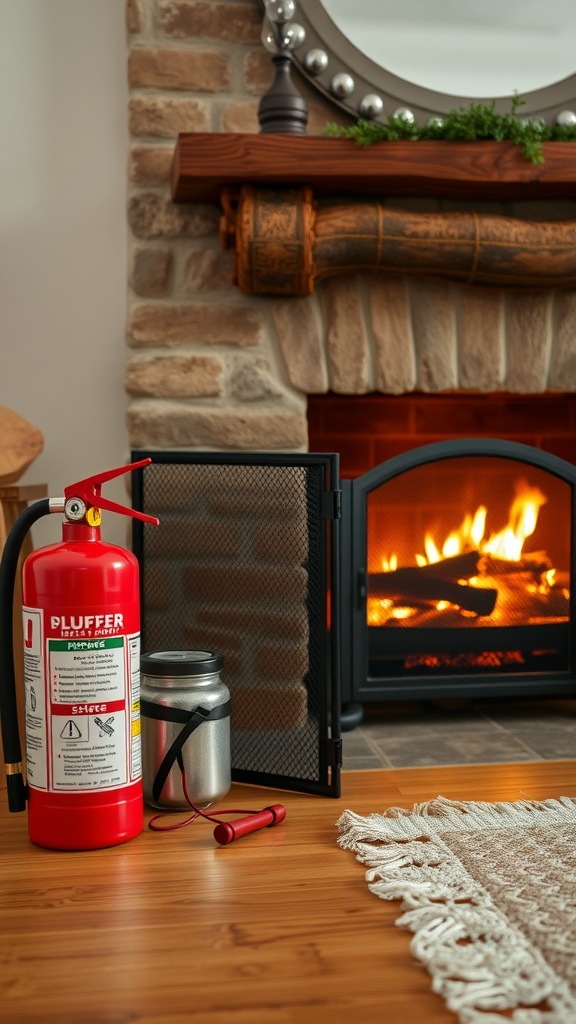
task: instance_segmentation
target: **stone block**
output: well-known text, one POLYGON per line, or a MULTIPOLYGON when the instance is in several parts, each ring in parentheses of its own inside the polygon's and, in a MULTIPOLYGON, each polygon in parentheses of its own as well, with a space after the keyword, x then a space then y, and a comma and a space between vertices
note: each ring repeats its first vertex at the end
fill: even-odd
POLYGON ((551 293, 546 291, 536 293, 507 291, 505 307, 506 327, 506 376, 503 387, 512 393, 539 393, 545 391, 547 387, 551 342, 551 293))
POLYGON ((133 233, 137 238, 148 239, 157 237, 172 238, 180 236, 193 237, 206 237, 216 230, 219 218, 218 209, 215 205, 207 204, 178 205, 172 203, 169 197, 155 192, 146 192, 131 196, 128 207, 128 220, 133 233))
POLYGON ((319 317, 316 300, 312 297, 301 299, 270 299, 269 304, 272 314, 289 381, 292 386, 305 394, 325 393, 328 389, 328 377, 323 345, 319 327, 319 317))
POLYGON ((548 384, 549 388, 563 391, 576 392, 576 292, 572 291, 563 292, 557 291, 554 297, 554 316, 556 327, 556 342, 552 350, 548 384))
POLYGON ((144 26, 143 0, 126 0, 126 6, 125 10, 126 18, 126 29, 129 34, 136 34, 141 32, 144 26))
POLYGON ((172 257, 170 250, 157 248, 138 248, 133 254, 130 275, 130 284, 136 293, 143 296, 159 296, 167 293, 172 257))
POLYGON ((417 373, 417 387, 426 392, 435 392, 456 388, 458 383, 457 364, 457 347, 452 289, 445 283, 433 281, 419 280, 410 282, 411 316, 416 355, 417 373))
POLYGON ((244 75, 244 82, 246 89, 249 93, 253 93, 259 96, 266 92, 271 85, 274 79, 274 66, 271 60, 271 56, 265 48, 261 48, 250 52, 245 56, 243 67, 244 75))
POLYGON ((176 139, 179 133, 207 131, 209 127, 208 110, 206 103, 190 98, 160 98, 152 96, 146 97, 133 97, 129 102, 129 131, 136 136, 150 136, 176 139))
POLYGON ((133 146, 130 151, 128 165, 128 177, 131 182, 142 185, 159 184, 168 184, 170 180, 170 175, 174 151, 173 145, 151 146, 133 146))
MULTIPOLYGON (((242 551, 242 531, 235 525, 227 522, 223 530, 217 521, 204 521, 193 515, 185 516, 164 511, 160 525, 155 529, 154 542, 155 557, 178 558, 188 565, 184 573, 184 584, 188 596, 195 597, 195 591, 188 586, 191 579, 196 576, 196 569, 189 568, 191 559, 201 558, 204 563, 206 559, 216 559, 220 562, 228 558, 238 559, 242 551)), ((160 502, 158 506, 159 519, 162 511, 160 502)))
MULTIPOLYGON (((247 603, 256 603, 253 614, 257 614, 256 608, 270 596, 274 596, 277 606, 288 610, 293 602, 305 602, 307 594, 308 573, 303 567, 295 566, 291 568, 260 567, 256 565, 238 564, 239 565, 213 564, 209 573, 204 574, 202 582, 202 596, 204 602, 216 601, 242 608, 245 615, 247 603)), ((197 572, 191 567, 185 571, 185 593, 192 598, 197 594, 197 572)))
POLYGON ((320 295, 325 317, 326 341, 326 348, 329 370, 330 389, 338 393, 347 394, 362 394, 369 390, 368 369, 368 344, 364 327, 361 301, 357 276, 343 276, 321 282, 320 295))
POLYGON ((256 102, 252 103, 236 103, 223 104, 219 109, 218 114, 218 126, 220 131, 233 133, 254 134, 259 132, 260 128, 258 117, 258 105, 256 102))
POLYGON ((148 303, 133 307, 129 329, 129 337, 136 346, 161 345, 168 347, 184 344, 222 344, 237 347, 255 346, 260 342, 261 324, 258 312, 246 306, 193 304, 158 304, 148 303))
MULTIPOLYGON (((309 626, 307 613, 302 611, 302 605, 297 605, 294 614, 283 613, 279 611, 271 611, 260 609, 258 613, 258 625, 260 632, 264 635, 275 639, 296 640, 308 643, 309 635, 309 626)), ((221 629, 223 621, 227 629, 237 628, 240 632, 245 625, 246 613, 242 608, 235 608, 227 607, 224 614, 221 608, 207 606, 202 608, 197 612, 196 619, 202 629, 221 629)))
POLYGON ((161 0, 158 11, 159 25, 162 32, 173 37, 200 39, 205 38, 238 44, 259 44, 262 25, 262 14, 258 5, 250 1, 231 3, 197 0, 161 0))
POLYGON ((143 399, 134 401, 128 409, 127 417, 130 445, 134 448, 184 448, 220 450, 267 451, 282 450, 305 450, 307 446, 307 426, 305 414, 285 409, 266 410, 210 408, 171 403, 166 400, 156 401, 143 399))
POLYGON ((505 350, 503 332, 504 300, 502 290, 474 287, 462 289, 459 294, 459 304, 457 308, 459 351, 459 384, 462 389, 473 391, 495 391, 501 389, 503 385, 505 358, 505 350))
POLYGON ((309 661, 307 647, 303 644, 282 644, 269 641, 256 652, 255 661, 257 671, 260 677, 270 682, 274 681, 295 682, 301 681, 309 669, 309 661))
POLYGON ((184 356, 160 356, 149 359, 131 360, 127 366, 125 385, 127 393, 135 396, 166 397, 219 397, 223 392, 223 379, 224 367, 221 359, 217 357, 186 355, 184 356))
POLYGON ((296 526, 290 525, 284 525, 280 531, 277 524, 264 524, 256 527, 255 523, 254 551, 259 560, 281 564, 304 564, 309 554, 307 533, 296 526))
POLYGON ((401 394, 414 389, 416 377, 415 356, 410 324, 410 311, 408 295, 405 280, 378 276, 369 279, 367 285, 371 330, 374 341, 375 357, 375 385, 377 390, 384 393, 401 394))
POLYGON ((281 476, 275 475, 273 470, 268 470, 264 467, 259 477, 255 475, 254 468, 240 465, 236 467, 228 467, 228 493, 223 492, 222 487, 215 487, 212 492, 208 486, 205 492, 206 501, 211 514, 227 515, 237 519, 241 505, 243 521, 249 521, 250 531, 256 531, 264 519, 274 523, 276 530, 282 532, 287 524, 299 529, 307 530, 306 496, 304 471, 297 468, 286 475, 285 469, 281 476), (285 494, 279 493, 284 486, 285 494))
POLYGON ((264 360, 235 360, 229 374, 229 388, 231 396, 236 400, 242 402, 250 402, 268 400, 279 397, 283 394, 282 387, 272 371, 268 362, 264 360))
POLYGON ((178 90, 189 90, 215 93, 227 89, 230 83, 229 60, 224 53, 191 50, 165 49, 134 47, 129 54, 128 66, 129 86, 134 87, 143 87, 178 90))

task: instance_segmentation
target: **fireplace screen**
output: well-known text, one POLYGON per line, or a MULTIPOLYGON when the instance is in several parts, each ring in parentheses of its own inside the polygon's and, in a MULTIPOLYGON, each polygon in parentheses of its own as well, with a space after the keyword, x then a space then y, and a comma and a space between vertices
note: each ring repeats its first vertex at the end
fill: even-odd
POLYGON ((433 696, 531 693, 541 690, 549 695, 570 692, 574 687, 571 597, 574 554, 574 503, 575 467, 538 450, 506 442, 473 439, 428 446, 391 460, 347 486, 352 531, 352 566, 347 574, 349 593, 357 593, 350 646, 355 652, 350 668, 355 682, 355 698, 433 696))
POLYGON ((332 455, 274 455, 135 451, 133 461, 151 456, 152 464, 134 474, 133 507, 159 517, 159 528, 134 521, 134 548, 141 566, 143 649, 216 649, 224 655, 223 679, 231 691, 231 737, 233 778, 241 781, 339 796, 339 716, 340 708, 337 622, 338 458, 332 455))

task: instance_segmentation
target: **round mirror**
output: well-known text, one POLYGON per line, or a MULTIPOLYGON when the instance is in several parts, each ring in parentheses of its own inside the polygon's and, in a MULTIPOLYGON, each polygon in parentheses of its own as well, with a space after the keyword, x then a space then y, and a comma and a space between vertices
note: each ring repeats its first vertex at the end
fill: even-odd
POLYGON ((295 18, 305 29, 306 38, 293 54, 296 65, 325 96, 353 115, 383 120, 400 109, 409 109, 419 121, 469 103, 495 101, 498 112, 509 112, 514 93, 526 101, 519 112, 522 116, 540 116, 553 123, 561 110, 576 110, 576 57, 573 51, 576 34, 576 3, 572 0, 549 0, 548 5, 536 0, 487 0, 480 4, 466 0, 298 0, 295 18))

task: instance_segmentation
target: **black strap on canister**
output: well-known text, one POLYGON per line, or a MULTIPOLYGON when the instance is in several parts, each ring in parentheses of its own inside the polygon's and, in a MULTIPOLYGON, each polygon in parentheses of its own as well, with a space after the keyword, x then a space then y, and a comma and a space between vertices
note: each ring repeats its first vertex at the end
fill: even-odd
POLYGON ((204 708, 200 706, 192 711, 141 700, 140 710, 143 717, 157 720, 184 724, 184 728, 181 730, 164 756, 153 783, 152 793, 154 801, 158 803, 163 787, 175 761, 179 762, 181 769, 183 766, 181 751, 186 741, 202 723, 209 720, 214 721, 228 717, 231 710, 231 701, 229 700, 211 709, 204 708))

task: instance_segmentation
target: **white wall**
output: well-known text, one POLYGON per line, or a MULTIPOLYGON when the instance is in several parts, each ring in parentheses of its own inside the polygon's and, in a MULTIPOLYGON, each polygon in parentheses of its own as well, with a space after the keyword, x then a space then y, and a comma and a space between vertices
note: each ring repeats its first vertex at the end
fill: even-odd
MULTIPOLYGON (((125 421, 126 396, 124 392, 126 289, 126 167, 128 147, 125 14, 123 0, 0 0, 0 405, 12 409, 40 429, 45 437, 45 449, 21 479, 21 483, 47 483, 50 495, 60 495, 65 485, 93 473, 124 464, 129 453, 125 421)), ((127 519, 106 513, 102 537, 125 544, 127 519)), ((54 520, 46 519, 34 529, 35 544, 58 541, 61 532, 54 520)), ((127 504, 123 481, 105 486, 103 494, 127 504)))

